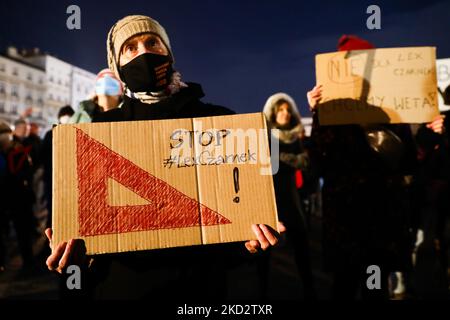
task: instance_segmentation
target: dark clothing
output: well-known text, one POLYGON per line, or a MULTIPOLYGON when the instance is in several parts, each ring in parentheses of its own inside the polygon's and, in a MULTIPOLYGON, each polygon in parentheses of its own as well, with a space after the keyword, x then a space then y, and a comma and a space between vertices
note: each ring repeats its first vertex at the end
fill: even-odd
MULTIPOLYGON (((226 294, 226 269, 245 257, 247 253, 242 243, 224 244, 176 248, 128 253, 101 255, 94 257, 94 262, 89 270, 87 282, 95 298, 123 298, 127 299, 142 298, 167 299, 205 299, 224 298, 226 294)), ((181 89, 178 93, 167 99, 155 104, 145 104, 125 96, 123 106, 119 109, 115 109, 99 114, 94 118, 92 122, 105 122, 185 118, 227 115, 235 113, 226 108, 201 102, 199 99, 203 97, 202 88, 197 84, 189 83, 189 87, 181 89)))
MULTIPOLYGON (((289 107, 290 119, 289 123, 283 126, 276 123, 277 113, 277 106, 282 100, 289 101, 290 97, 283 94, 278 94, 269 98, 264 108, 265 113, 269 128, 279 129, 277 136, 271 139, 278 139, 279 153, 279 164, 278 171, 273 177, 278 216, 279 220, 286 226, 286 238, 287 242, 293 249, 298 272, 302 282, 304 298, 309 299, 315 298, 315 291, 313 285, 313 276, 310 261, 308 240, 306 227, 300 199, 296 186, 296 170, 300 169, 304 171, 308 170, 309 164, 308 156, 303 147, 300 137, 302 129, 300 115, 294 102, 288 102, 289 107)), ((265 283, 268 279, 268 262, 269 258, 267 257, 265 262, 262 261, 260 267, 260 277, 265 290, 269 286, 265 283)))
POLYGON ((49 130, 45 135, 42 143, 41 158, 42 163, 44 171, 43 175, 44 187, 44 196, 46 201, 47 213, 47 220, 46 224, 47 228, 50 228, 52 223, 52 130, 49 130))
POLYGON ((25 146, 30 146, 31 148, 30 152, 30 156, 32 164, 33 173, 38 169, 41 164, 41 157, 42 141, 40 137, 37 135, 31 134, 26 138, 24 139, 23 144, 25 146))
POLYGON ((202 89, 199 84, 189 83, 189 87, 183 89, 173 96, 158 103, 152 104, 145 104, 137 100, 124 96, 124 102, 121 108, 117 108, 106 112, 97 114, 92 122, 111 122, 122 121, 145 120, 176 119, 197 117, 216 116, 234 114, 234 112, 224 107, 202 103, 199 99, 204 96, 202 89))
MULTIPOLYGON (((410 259, 413 241, 410 231, 410 203, 409 186, 404 176, 412 175, 416 165, 415 158, 416 151, 409 125, 381 125, 367 128, 357 125, 319 126, 317 113, 314 117, 312 136, 314 147, 311 161, 318 165, 320 175, 325 180, 322 191, 323 207, 323 246, 326 269, 335 273, 335 287, 347 281, 338 277, 351 270, 356 277, 364 273, 368 266, 375 264, 385 271, 401 271, 410 267, 410 259), (389 149, 378 148, 370 144, 367 134, 370 130, 389 132, 391 136, 397 136, 389 149)), ((365 283, 361 277, 358 285, 353 288, 364 288, 365 283)), ((340 290, 335 288, 335 293, 338 297, 340 290)), ((352 282, 351 278, 346 280, 352 282)))
POLYGON ((300 201, 297 191, 295 181, 295 173, 296 169, 305 169, 306 162, 307 162, 305 153, 303 163, 298 163, 298 168, 283 161, 283 155, 301 156, 303 151, 300 139, 299 139, 291 143, 285 143, 279 140, 279 149, 280 155, 279 170, 274 176, 274 185, 277 202, 277 209, 280 221, 287 224, 298 225, 301 220, 303 220, 300 201))
POLYGON ((305 158, 298 163, 298 167, 294 167, 286 163, 280 158, 279 171, 274 176, 274 186, 279 220, 285 224, 286 228, 286 239, 291 244, 294 251, 294 257, 303 285, 305 299, 311 299, 315 298, 315 291, 313 283, 313 277, 310 259, 310 253, 306 225, 305 219, 295 181, 295 173, 296 169, 308 170, 307 164, 308 160, 306 160, 307 156, 302 147, 300 139, 290 143, 284 143, 280 141, 279 146, 280 157, 284 154, 290 154, 305 158))
POLYGON ((415 207, 418 211, 417 228, 424 230, 424 242, 420 247, 435 250, 441 264, 442 269, 445 274, 448 267, 448 235, 445 234, 446 230, 447 222, 450 216, 450 175, 449 119, 450 114, 447 110, 444 125, 447 131, 443 134, 438 134, 429 129, 424 124, 417 132, 416 139, 419 151, 419 166, 414 180, 415 202, 415 207))
MULTIPOLYGON (((7 210, 6 199, 3 199, 0 203, 0 268, 5 266, 6 259, 6 255, 5 238, 8 232, 8 228, 9 222, 7 218, 7 210)), ((5 154, 0 151, 0 195, 3 197, 7 195, 7 188, 8 188, 6 180, 7 174, 7 158, 5 154)))
POLYGON ((30 155, 31 146, 25 147, 20 143, 15 141, 11 147, 6 151, 7 169, 7 173, 5 178, 6 186, 5 195, 6 208, 9 213, 17 234, 18 245, 23 259, 24 266, 30 267, 33 261, 32 248, 32 241, 31 237, 34 225, 32 205, 34 201, 34 194, 32 188, 32 165, 30 155))

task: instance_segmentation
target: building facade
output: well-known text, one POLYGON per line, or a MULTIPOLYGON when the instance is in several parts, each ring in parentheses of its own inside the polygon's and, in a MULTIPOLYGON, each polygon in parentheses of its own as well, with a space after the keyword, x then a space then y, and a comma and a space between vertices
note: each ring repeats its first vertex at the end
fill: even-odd
POLYGON ((0 56, 0 117, 5 120, 10 124, 27 112, 27 109, 31 111, 30 120, 37 123, 42 127, 47 127, 47 119, 45 118, 46 94, 47 89, 46 84, 46 76, 45 71, 41 68, 24 63, 6 56, 0 56))
POLYGON ((10 123, 22 116, 26 116, 30 122, 34 122, 44 129, 48 128, 57 121, 57 113, 62 106, 69 105, 76 110, 80 101, 88 98, 94 92, 95 78, 94 74, 70 64, 50 55, 41 53, 37 50, 19 52, 13 47, 9 47, 4 55, 0 55, 0 118, 10 123))
POLYGON ((71 99, 71 106, 76 110, 80 102, 87 99, 87 98, 92 97, 95 93, 95 82, 96 76, 91 73, 77 67, 72 67, 72 73, 71 80, 72 78, 71 99))

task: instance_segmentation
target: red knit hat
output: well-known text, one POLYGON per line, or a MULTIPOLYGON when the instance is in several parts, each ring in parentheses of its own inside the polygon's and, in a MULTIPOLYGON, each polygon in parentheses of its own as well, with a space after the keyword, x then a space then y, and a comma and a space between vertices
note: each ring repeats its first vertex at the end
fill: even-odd
POLYGON ((343 35, 339 38, 337 49, 338 47, 338 51, 360 50, 370 49, 374 49, 375 47, 374 45, 369 42, 354 35, 343 35))

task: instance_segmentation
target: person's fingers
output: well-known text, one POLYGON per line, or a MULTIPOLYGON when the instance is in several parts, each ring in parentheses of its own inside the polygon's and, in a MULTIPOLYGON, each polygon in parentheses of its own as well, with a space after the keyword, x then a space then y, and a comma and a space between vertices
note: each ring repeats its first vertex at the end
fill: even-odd
POLYGON ((62 256, 67 245, 67 242, 64 242, 59 244, 48 258, 47 257, 46 264, 47 266, 50 271, 52 271, 57 270, 60 259, 61 255, 62 256))
POLYGON ((278 237, 277 239, 276 233, 273 229, 263 224, 261 224, 259 225, 266 239, 267 239, 271 246, 275 246, 278 242, 278 237))
POLYGON ((52 240, 52 229, 50 228, 46 228, 44 232, 47 238, 51 243, 52 240))
POLYGON ((443 118, 438 118, 440 119, 437 119, 432 122, 427 124, 426 127, 432 130, 437 133, 441 133, 443 129, 443 118))
POLYGON ((257 253, 259 247, 259 243, 257 241, 253 240, 249 241, 248 240, 245 244, 246 249, 251 253, 257 253))
POLYGON ((261 249, 264 250, 266 250, 270 245, 269 241, 268 241, 260 227, 257 225, 252 225, 253 232, 254 232, 257 237, 258 242, 259 241, 261 249))
POLYGON ((277 223, 277 228, 279 233, 281 234, 285 232, 286 232, 286 228, 283 222, 279 221, 277 223))
POLYGON ((74 241, 72 238, 67 244, 63 254, 60 260, 59 261, 58 267, 58 271, 62 272, 65 268, 67 268, 71 261, 71 258, 73 254, 74 250, 74 241))

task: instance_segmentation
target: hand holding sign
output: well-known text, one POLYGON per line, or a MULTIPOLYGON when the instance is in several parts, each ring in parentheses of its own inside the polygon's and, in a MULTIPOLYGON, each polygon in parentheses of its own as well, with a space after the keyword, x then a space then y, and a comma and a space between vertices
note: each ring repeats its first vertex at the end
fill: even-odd
POLYGON ((307 92, 307 98, 310 108, 311 111, 314 111, 320 101, 322 97, 322 85, 316 85, 312 90, 307 92))
MULTIPOLYGON (((46 228, 45 233, 50 243, 50 247, 53 248, 51 253, 45 262, 50 271, 55 271, 61 274, 70 265, 77 265, 81 267, 87 267, 89 258, 86 254, 86 249, 84 240, 80 239, 71 239, 67 242, 63 241, 55 245, 52 244, 52 228, 46 228)), ((271 246, 275 246, 278 242, 280 234, 286 231, 285 226, 280 222, 278 222, 278 233, 269 226, 265 225, 252 225, 252 229, 257 239, 248 241, 245 244, 246 249, 251 253, 257 253, 259 249, 265 250, 271 246)))
POLYGON ((276 228, 277 218, 272 176, 261 174, 263 168, 270 168, 270 156, 264 115, 260 113, 246 115, 185 119, 108 123, 96 123, 58 126, 54 129, 53 142, 54 147, 53 240, 54 257, 50 260, 50 267, 55 268, 71 239, 83 239, 89 255, 238 241, 259 240, 253 247, 266 248, 268 244, 275 244, 278 236, 275 231, 267 229, 252 230, 251 225, 256 223, 276 228), (139 136, 146 139, 134 139, 139 136))
POLYGON ((445 128, 444 127, 444 121, 445 115, 437 115, 431 123, 427 124, 427 128, 428 128, 434 131, 435 133, 442 134, 445 128))
POLYGON ((61 242, 54 246, 52 245, 53 237, 53 233, 51 228, 47 228, 45 231, 45 235, 46 235, 49 241, 52 251, 49 257, 47 258, 46 263, 47 266, 50 271, 56 271, 61 274, 69 265, 77 265, 81 267, 87 266, 89 258, 86 254, 86 249, 84 241, 81 239, 71 239, 66 242, 61 242))

